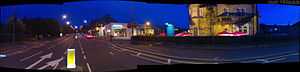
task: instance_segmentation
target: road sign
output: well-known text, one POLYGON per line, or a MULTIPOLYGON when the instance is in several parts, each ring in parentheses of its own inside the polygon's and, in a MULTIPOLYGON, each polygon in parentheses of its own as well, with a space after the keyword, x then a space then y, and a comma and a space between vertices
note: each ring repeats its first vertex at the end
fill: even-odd
POLYGON ((75 49, 68 49, 67 52, 68 50, 67 57, 67 68, 76 68, 75 59, 75 49))

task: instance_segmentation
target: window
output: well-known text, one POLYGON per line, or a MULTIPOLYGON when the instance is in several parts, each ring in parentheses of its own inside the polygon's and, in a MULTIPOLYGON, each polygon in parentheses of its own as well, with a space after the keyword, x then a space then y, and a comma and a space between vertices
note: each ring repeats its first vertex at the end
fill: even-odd
POLYGON ((224 8, 224 14, 225 12, 226 16, 229 16, 229 12, 228 14, 229 8, 224 8))
POLYGON ((191 14, 193 18, 194 17, 198 16, 198 8, 191 8, 192 10, 191 14))
POLYGON ((241 12, 241 8, 237 8, 237 11, 236 12, 240 13, 241 12))
POLYGON ((198 14, 199 13, 198 15, 200 16, 204 16, 204 10, 206 9, 202 8, 197 9, 199 10, 198 14))
POLYGON ((246 9, 244 8, 242 8, 241 11, 243 13, 245 13, 246 9))
POLYGON ((244 26, 243 28, 243 32, 247 33, 247 26, 244 26))
POLYGON ((224 8, 224 12, 228 12, 229 10, 229 8, 224 8))
POLYGON ((243 16, 245 15, 245 10, 247 9, 243 8, 241 10, 242 17, 243 16))

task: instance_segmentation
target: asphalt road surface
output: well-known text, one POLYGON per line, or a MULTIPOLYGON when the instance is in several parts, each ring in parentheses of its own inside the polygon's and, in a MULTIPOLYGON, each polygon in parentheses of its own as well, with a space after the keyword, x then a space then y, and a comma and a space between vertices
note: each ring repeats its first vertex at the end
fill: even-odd
POLYGON ((114 43, 107 39, 87 39, 84 37, 80 36, 76 40, 73 35, 68 37, 64 37, 45 43, 41 43, 40 45, 36 45, 25 48, 12 49, 6 53, 7 57, 0 59, 0 66, 3 67, 25 69, 39 69, 37 70, 54 69, 69 70, 83 72, 94 72, 115 71, 132 69, 136 69, 138 65, 149 65, 172 64, 178 63, 199 64, 218 64, 224 62, 230 62, 235 59, 231 59, 230 57, 247 57, 245 58, 234 62, 251 63, 269 63, 299 61, 299 48, 295 48, 295 46, 284 48, 276 49, 276 50, 268 48, 260 49, 241 49, 229 51, 215 50, 193 50, 194 52, 191 51, 177 50, 169 48, 164 48, 149 46, 151 47, 143 46, 139 46, 132 44, 126 44, 114 43), (67 49, 75 49, 75 59, 76 69, 71 69, 67 68, 67 49), (221 59, 226 57, 230 60, 221 59), (268 54, 265 53, 268 52, 268 54), (200 57, 206 57, 204 58, 200 57))
POLYGON ((40 70, 49 69, 58 69, 75 71, 84 72, 93 72, 114 71, 136 69, 138 64, 139 65, 147 65, 160 64, 158 63, 157 63, 141 59, 130 55, 125 52, 121 52, 118 50, 113 49, 110 42, 105 41, 107 40, 86 39, 83 37, 76 39, 72 36, 68 37, 65 37, 51 42, 42 46, 36 46, 32 48, 17 49, 16 51, 9 51, 12 53, 6 53, 9 55, 5 58, 1 58, 0 61, 0 66, 3 67, 11 68, 26 69, 36 69, 40 70), (68 47, 70 49, 75 49, 75 60, 76 68, 74 69, 69 69, 65 66, 67 66, 67 51, 68 47))

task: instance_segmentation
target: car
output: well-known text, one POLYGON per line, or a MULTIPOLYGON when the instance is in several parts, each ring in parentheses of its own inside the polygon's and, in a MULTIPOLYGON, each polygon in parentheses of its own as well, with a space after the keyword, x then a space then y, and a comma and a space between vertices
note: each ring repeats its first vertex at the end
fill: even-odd
POLYGON ((74 38, 77 39, 78 37, 76 34, 74 38))
POLYGON ((0 60, 2 58, 6 58, 8 56, 4 54, 0 54, 0 60))
POLYGON ((87 34, 84 36, 88 39, 92 39, 96 37, 97 36, 89 35, 91 34, 87 34))

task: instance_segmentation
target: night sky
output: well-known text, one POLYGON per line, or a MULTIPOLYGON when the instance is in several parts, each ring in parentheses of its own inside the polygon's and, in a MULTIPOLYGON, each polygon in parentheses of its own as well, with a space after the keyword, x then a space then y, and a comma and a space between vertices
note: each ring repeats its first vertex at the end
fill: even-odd
MULTIPOLYGON (((62 17, 61 19, 62 14, 67 14, 72 25, 82 25, 85 19, 89 21, 102 17, 103 15, 110 14, 114 18, 120 22, 128 22, 131 20, 136 20, 139 24, 143 24, 145 21, 149 21, 156 26, 161 27, 163 26, 165 22, 171 23, 181 28, 186 29, 188 28, 189 21, 188 14, 188 9, 186 4, 182 4, 178 5, 174 4, 150 4, 139 2, 115 1, 90 1, 86 2, 76 2, 66 3, 63 5, 40 4, 9 6, 1 7, 1 22, 6 23, 9 16, 13 14, 14 9, 17 15, 17 16, 23 18, 25 17, 30 18, 35 18, 39 17, 44 18, 53 18, 58 20, 62 22, 62 17)), ((258 7, 260 15, 260 20, 259 18, 260 23, 269 24, 276 24, 283 25, 292 24, 300 20, 300 6, 275 5, 273 4, 259 4, 258 7)))

